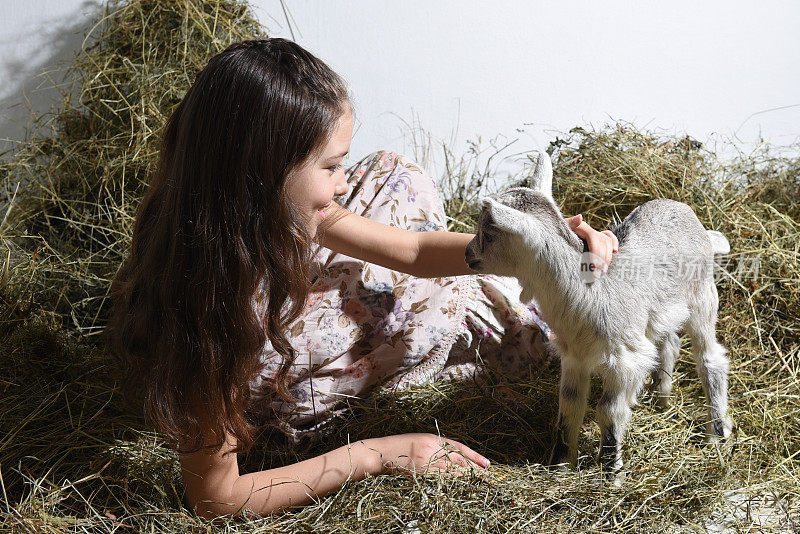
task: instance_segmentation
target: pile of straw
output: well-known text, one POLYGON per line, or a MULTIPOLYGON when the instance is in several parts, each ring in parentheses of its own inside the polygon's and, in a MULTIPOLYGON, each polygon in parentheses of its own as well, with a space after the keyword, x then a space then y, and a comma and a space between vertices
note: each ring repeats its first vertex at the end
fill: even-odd
POLYGON ((164 0, 150 0, 108 5, 106 14, 87 34, 82 51, 66 74, 74 85, 61 91, 65 98, 61 110, 40 119, 29 141, 19 147, 11 159, 0 163, 0 172, 7 190, 16 191, 15 183, 30 184, 22 194, 17 194, 1 229, 4 235, 20 235, 8 248, 11 256, 18 259, 13 270, 14 286, 16 304, 3 311, 2 322, 41 312, 89 337, 102 331, 110 280, 128 249, 135 211, 157 154, 160 129, 209 57, 233 42, 258 35, 261 28, 245 4, 230 1, 177 3, 164 0), (81 102, 73 102, 71 94, 78 94, 81 102), (35 265, 24 266, 29 256, 35 265))
MULTIPOLYGON (((465 442, 494 461, 490 470, 466 476, 371 477, 307 507, 267 519, 239 518, 228 522, 229 531, 412 532, 584 531, 691 532, 723 527, 751 531, 796 531, 800 517, 799 329, 800 299, 800 159, 774 155, 767 147, 724 164, 694 140, 640 131, 621 123, 598 131, 577 128, 550 144, 555 174, 554 195, 566 215, 581 213, 594 228, 607 228, 641 202, 661 196, 690 203, 705 226, 728 235, 733 251, 721 262, 719 338, 731 354, 730 405, 738 430, 732 452, 703 444, 703 393, 686 346, 676 367, 674 405, 663 413, 653 408, 646 394, 635 412, 624 448, 629 474, 620 489, 602 484, 597 463, 596 382, 579 445, 580 470, 563 472, 544 469, 557 403, 557 369, 536 369, 525 381, 493 374, 486 385, 469 381, 432 384, 399 394, 381 393, 353 403, 325 443, 303 451, 280 448, 264 440, 240 461, 242 473, 298 460, 361 438, 411 431, 436 432, 465 442)), ((134 415, 123 410, 118 391, 118 376, 98 342, 107 315, 109 282, 129 246, 133 218, 155 158, 161 126, 207 59, 233 41, 264 35, 248 5, 240 1, 140 0, 110 7, 104 20, 92 29, 72 71, 81 102, 64 101, 61 111, 41 119, 33 136, 0 164, 0 178, 10 197, 0 221, 0 353, 0 524, 18 532, 118 531, 206 531, 205 524, 181 506, 182 488, 177 457, 134 415)), ((487 193, 485 175, 462 161, 437 180, 444 185, 451 230, 466 231, 473 225, 477 198, 487 193)))

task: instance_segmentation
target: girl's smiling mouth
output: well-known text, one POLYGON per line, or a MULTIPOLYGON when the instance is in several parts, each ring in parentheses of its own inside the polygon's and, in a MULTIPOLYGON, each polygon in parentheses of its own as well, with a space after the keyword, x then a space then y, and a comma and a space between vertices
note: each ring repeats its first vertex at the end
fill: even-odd
POLYGON ((323 210, 327 209, 332 203, 332 201, 330 202, 318 210, 318 214, 319 214, 322 220, 323 220, 327 217, 326 216, 323 210))

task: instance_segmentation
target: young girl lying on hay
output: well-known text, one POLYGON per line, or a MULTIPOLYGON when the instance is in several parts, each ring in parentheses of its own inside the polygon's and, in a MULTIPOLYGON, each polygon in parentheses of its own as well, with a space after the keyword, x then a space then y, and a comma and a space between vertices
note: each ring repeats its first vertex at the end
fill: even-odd
MULTIPOLYGON (((204 517, 238 513, 244 508, 263 515, 287 505, 305 504, 369 473, 438 471, 457 466, 488 466, 490 461, 461 443, 431 434, 395 435, 355 442, 301 462, 260 472, 240 474, 236 454, 249 450, 260 425, 275 425, 295 443, 318 438, 349 397, 362 395, 375 386, 400 388, 436 379, 480 374, 475 356, 518 376, 543 361, 546 330, 534 305, 519 302, 520 288, 513 279, 477 274, 465 265, 465 248, 474 235, 447 232, 442 202, 433 180, 414 162, 393 152, 375 152, 344 170, 353 128, 353 112, 344 82, 329 67, 290 40, 268 39, 235 43, 210 60, 170 118, 165 129, 158 167, 137 214, 130 256, 120 268, 113 285, 114 310, 106 340, 125 368, 127 397, 140 398, 146 417, 179 453, 188 504, 204 517)), ((617 239, 609 232, 596 232, 577 216, 567 220, 576 234, 588 242, 591 251, 609 263, 617 239)))

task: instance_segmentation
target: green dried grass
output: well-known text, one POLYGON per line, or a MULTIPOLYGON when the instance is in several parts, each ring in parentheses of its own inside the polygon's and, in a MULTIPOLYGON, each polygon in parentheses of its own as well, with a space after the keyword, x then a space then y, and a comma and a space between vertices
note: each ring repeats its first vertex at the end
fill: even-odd
POLYGON ((27 315, 38 309, 89 337, 103 330, 110 281, 127 251, 136 208, 146 186, 147 175, 156 161, 160 131, 169 116, 209 58, 233 42, 265 35, 245 3, 227 0, 211 2, 192 1, 145 0, 126 3, 110 2, 103 19, 90 29, 81 52, 67 72, 73 86, 59 89, 63 97, 62 108, 39 119, 29 141, 21 145, 9 161, 0 161, 0 175, 11 191, 17 182, 30 183, 24 195, 18 194, 0 232, 15 239, 5 245, 17 260, 12 263, 18 294, 4 297, 8 305, 0 316, 0 325, 27 315), (73 102, 71 94, 79 94, 79 102, 73 102), (29 257, 34 267, 22 265, 29 257))
MULTIPOLYGON (((493 374, 486 385, 469 382, 432 384, 400 394, 381 393, 353 403, 352 410, 336 422, 332 436, 309 450, 291 450, 266 437, 240 461, 242 472, 283 465, 361 438, 411 431, 437 432, 463 441, 494 460, 490 470, 466 476, 369 477, 309 506, 273 518, 230 520, 220 531, 349 532, 414 531, 433 532, 702 531, 712 515, 744 532, 793 531, 798 523, 799 392, 800 232, 800 160, 795 156, 775 156, 767 146, 724 164, 691 139, 645 132, 620 124, 597 131, 577 128, 550 144, 555 173, 554 194, 566 216, 581 212, 594 228, 606 228, 643 201, 662 196, 690 203, 706 227, 723 231, 731 242, 732 254, 722 263, 734 273, 741 260, 760 254, 763 264, 756 280, 720 279, 719 337, 731 356, 730 401, 738 432, 733 452, 703 445, 703 396, 686 347, 676 366, 674 406, 661 414, 645 397, 635 411, 624 447, 629 474, 621 489, 602 485, 595 457, 599 440, 594 407, 600 385, 596 381, 580 442, 580 470, 563 472, 543 469, 557 405, 558 370, 545 367, 523 381, 493 374), (776 508, 776 516, 761 525, 753 517, 734 518, 748 508, 730 498, 731 493, 776 508)), ((109 281, 126 252, 135 211, 154 160, 159 129, 207 58, 233 41, 262 34, 245 3, 153 0, 127 3, 99 25, 73 69, 82 103, 64 102, 62 110, 40 120, 38 133, 0 165, 0 175, 7 187, 25 179, 1 225, 3 265, 0 276, 0 525, 16 532, 128 531, 207 532, 206 524, 182 508, 178 460, 137 417, 123 411, 117 388, 119 378, 96 339, 104 324, 109 281)), ((478 162, 481 150, 476 142, 459 158, 445 146, 446 173, 439 179, 452 231, 473 230, 479 197, 490 192, 491 165, 478 162)))

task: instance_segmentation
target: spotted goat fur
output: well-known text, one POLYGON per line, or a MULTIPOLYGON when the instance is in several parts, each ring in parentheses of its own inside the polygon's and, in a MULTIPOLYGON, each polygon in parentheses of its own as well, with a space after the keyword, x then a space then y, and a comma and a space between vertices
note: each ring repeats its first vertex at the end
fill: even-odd
POLYGON ((603 391, 597 407, 601 435, 600 460, 607 472, 617 473, 622 466, 621 445, 631 413, 648 375, 652 375, 654 394, 662 406, 668 405, 672 384, 673 367, 680 351, 680 332, 687 333, 708 405, 708 439, 728 438, 734 425, 727 415, 728 361, 725 348, 717 342, 715 328, 718 310, 718 296, 713 274, 714 255, 729 252, 728 242, 720 232, 706 231, 689 205, 668 199, 654 199, 639 206, 612 230, 620 243, 605 275, 587 277, 588 254, 586 244, 571 230, 551 197, 552 166, 548 155, 541 154, 531 181, 532 188, 516 187, 484 199, 476 236, 467 246, 465 260, 474 271, 516 277, 522 287, 521 301, 536 300, 543 319, 556 335, 550 346, 560 356, 561 372, 556 438, 549 462, 576 464, 578 433, 584 417, 592 373, 603 378, 603 391))

